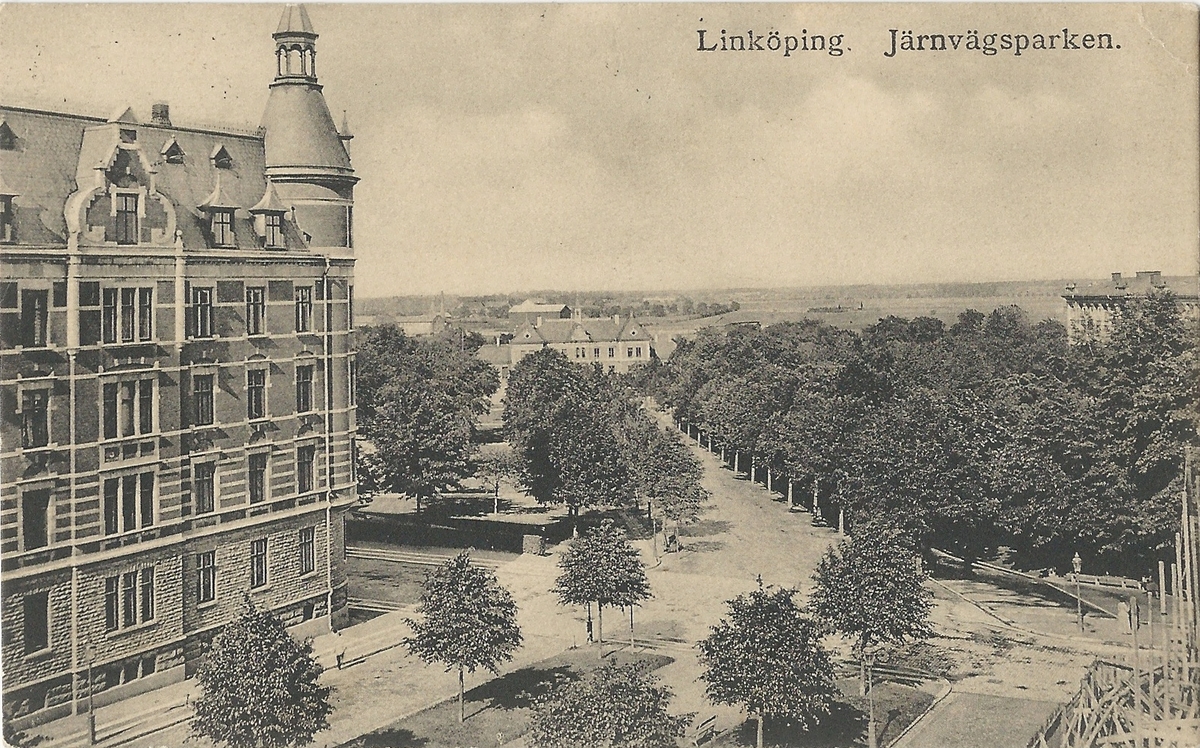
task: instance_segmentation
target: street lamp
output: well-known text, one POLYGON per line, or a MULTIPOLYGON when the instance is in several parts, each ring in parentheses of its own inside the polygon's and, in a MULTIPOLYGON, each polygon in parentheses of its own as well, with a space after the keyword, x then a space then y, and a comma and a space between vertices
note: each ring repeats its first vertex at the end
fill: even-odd
POLYGON ((1074 572, 1076 590, 1077 610, 1077 620, 1080 633, 1084 632, 1081 600, 1080 587, 1080 574, 1082 567, 1082 561, 1077 551, 1072 560, 1072 564, 1074 572))
POLYGON ((95 745, 97 741, 96 738, 96 725, 93 701, 93 695, 94 691, 92 675, 92 670, 96 649, 94 644, 89 643, 86 648, 87 674, 87 701, 89 745, 95 745))

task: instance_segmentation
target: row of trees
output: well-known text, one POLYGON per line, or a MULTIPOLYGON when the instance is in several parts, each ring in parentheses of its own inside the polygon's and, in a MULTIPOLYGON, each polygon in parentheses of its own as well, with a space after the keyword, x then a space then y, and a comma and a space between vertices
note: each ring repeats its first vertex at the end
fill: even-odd
POLYGON ((436 497, 440 491, 455 487, 474 471, 472 438, 479 416, 487 412, 491 395, 499 388, 499 376, 493 367, 473 356, 471 351, 463 348, 457 334, 428 337, 408 337, 394 324, 363 328, 359 333, 357 360, 357 419, 359 431, 375 449, 360 450, 358 469, 363 491, 385 490, 415 496, 418 508, 436 497))
POLYGON ((700 484, 701 468, 675 431, 661 428, 647 413, 635 393, 617 374, 603 371, 600 366, 586 367, 570 362, 561 352, 544 348, 515 364, 510 375, 505 398, 504 417, 506 436, 513 448, 519 485, 539 502, 565 505, 573 517, 582 509, 634 506, 648 501, 652 517, 656 511, 671 521, 686 522, 697 517, 708 494, 700 484))
POLYGON ((974 558, 1007 544, 1029 565, 1063 566, 1076 549, 1112 570, 1143 573, 1172 538, 1177 521, 1171 499, 1180 489, 1183 445, 1196 440, 1198 376, 1195 330, 1185 324, 1175 299, 1167 291, 1129 301, 1107 341, 1068 346, 1065 328, 1051 319, 1033 324, 1018 307, 1001 307, 987 315, 968 309, 949 327, 936 318, 886 318, 858 333, 813 321, 706 329, 680 344, 667 363, 644 369, 641 384, 683 422, 696 425, 733 455, 816 494, 821 505, 844 507, 852 524, 880 522, 902 528, 924 546, 935 545, 974 558))

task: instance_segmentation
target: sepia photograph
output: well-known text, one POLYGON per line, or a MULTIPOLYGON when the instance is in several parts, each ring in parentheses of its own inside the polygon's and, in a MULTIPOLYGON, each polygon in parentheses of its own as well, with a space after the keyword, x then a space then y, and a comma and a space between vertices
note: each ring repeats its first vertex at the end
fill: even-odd
POLYGON ((416 3, 0 2, 0 696, 4 747, 34 748, 1200 748, 1200 7, 1182 3, 416 3))

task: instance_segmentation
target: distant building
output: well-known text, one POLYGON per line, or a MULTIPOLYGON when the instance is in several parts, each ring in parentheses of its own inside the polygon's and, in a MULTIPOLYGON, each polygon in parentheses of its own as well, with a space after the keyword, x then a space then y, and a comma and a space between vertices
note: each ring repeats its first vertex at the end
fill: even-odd
MULTIPOLYGON (((1062 295, 1066 305, 1066 324, 1069 344, 1093 341, 1105 341, 1110 337, 1114 320, 1130 298, 1144 297, 1151 292, 1167 290, 1168 286, 1160 271, 1138 271, 1133 279, 1124 278, 1121 273, 1112 273, 1111 281, 1105 285, 1091 284, 1082 288, 1073 283, 1067 286, 1068 293, 1062 295)), ((1184 288, 1171 289, 1184 317, 1196 321, 1200 321, 1200 296, 1197 278, 1188 278, 1184 288)))
POLYGON ((525 324, 537 325, 544 321, 559 319, 570 319, 572 315, 571 307, 561 304, 549 304, 539 301, 527 300, 508 309, 508 318, 514 330, 525 324))
POLYGON ((390 321, 402 330, 406 336, 413 337, 439 334, 447 329, 449 325, 445 317, 439 314, 425 315, 394 317, 390 321))
POLYGON ((84 710, 91 691, 98 706, 192 675, 213 635, 241 611, 244 597, 284 618, 298 636, 326 631, 348 618, 343 546, 345 510, 355 502, 352 205, 356 176, 316 79, 315 33, 303 7, 288 6, 274 35, 277 69, 260 131, 252 133, 174 125, 166 104, 156 104, 148 122, 126 109, 109 119, 0 106, 0 468, 4 717, 19 728, 84 710))
POLYGON ((609 318, 582 318, 577 316, 571 319, 545 319, 539 324, 526 323, 517 329, 509 346, 512 364, 520 361, 523 357, 543 348, 552 348, 561 352, 570 360, 583 364, 600 363, 605 369, 626 372, 634 365, 648 363, 654 354, 652 335, 635 319, 622 320, 619 315, 609 318))

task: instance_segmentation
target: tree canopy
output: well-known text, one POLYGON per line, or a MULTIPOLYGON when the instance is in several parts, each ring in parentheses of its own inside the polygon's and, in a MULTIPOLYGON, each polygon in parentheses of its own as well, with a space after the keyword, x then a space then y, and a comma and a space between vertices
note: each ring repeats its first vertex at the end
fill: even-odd
POLYGON ((1141 575, 1170 544, 1179 523, 1169 498, 1180 490, 1183 446, 1197 441, 1200 370, 1196 356, 1197 330, 1184 321, 1174 296, 1165 291, 1127 299, 1106 340, 1068 346, 1065 327, 1054 320, 1032 321, 1016 306, 1000 307, 988 314, 966 309, 951 326, 931 317, 886 317, 858 333, 814 321, 702 329, 690 340, 682 340, 667 363, 647 372, 642 385, 680 420, 697 425, 723 445, 773 467, 791 480, 817 484, 821 505, 844 508, 851 528, 870 522, 890 522, 923 547, 936 546, 973 559, 1008 545, 1018 564, 1064 568, 1077 549, 1094 568, 1141 575))
POLYGON ((762 748, 764 719, 784 719, 806 729, 828 714, 835 692, 831 659, 821 645, 819 626, 801 611, 794 601, 795 590, 765 588, 760 579, 758 588, 729 601, 729 614, 712 628, 710 635, 699 643, 706 693, 713 703, 739 705, 757 717, 758 747, 762 748))
POLYGON ((246 609, 215 636, 196 674, 202 694, 192 702, 195 716, 192 722, 193 734, 232 748, 290 748, 311 744, 315 734, 328 727, 331 688, 318 683, 323 668, 313 660, 311 642, 296 642, 278 618, 268 611, 257 610, 248 599, 246 609))
POLYGON ((579 605, 596 604, 600 623, 599 640, 603 640, 603 610, 605 606, 623 608, 634 605, 650 597, 650 585, 639 553, 629 542, 624 532, 606 519, 600 526, 589 529, 569 542, 567 549, 560 557, 559 566, 562 571, 552 591, 559 597, 560 605, 579 605))
POLYGON ((534 708, 528 742, 536 748, 674 748, 694 714, 673 715, 668 710, 672 696, 670 689, 660 683, 643 661, 627 664, 607 664, 578 679, 562 682, 537 702, 534 708))
POLYGON ((469 553, 464 552, 430 572, 424 582, 418 613, 422 617, 407 620, 414 634, 404 640, 409 652, 428 662, 442 663, 449 670, 457 669, 459 681, 459 722, 464 720, 464 673, 483 667, 495 673, 499 664, 510 660, 522 641, 522 635, 516 621, 517 607, 511 595, 490 571, 471 563, 469 553))
POLYGON ((357 416, 360 433, 374 445, 374 453, 364 449, 360 454, 360 476, 366 487, 409 494, 419 501, 433 498, 438 492, 458 485, 461 479, 471 474, 472 437, 479 415, 487 412, 489 398, 500 385, 496 371, 460 345, 460 340, 441 337, 409 337, 393 324, 359 330, 357 361, 357 416))

